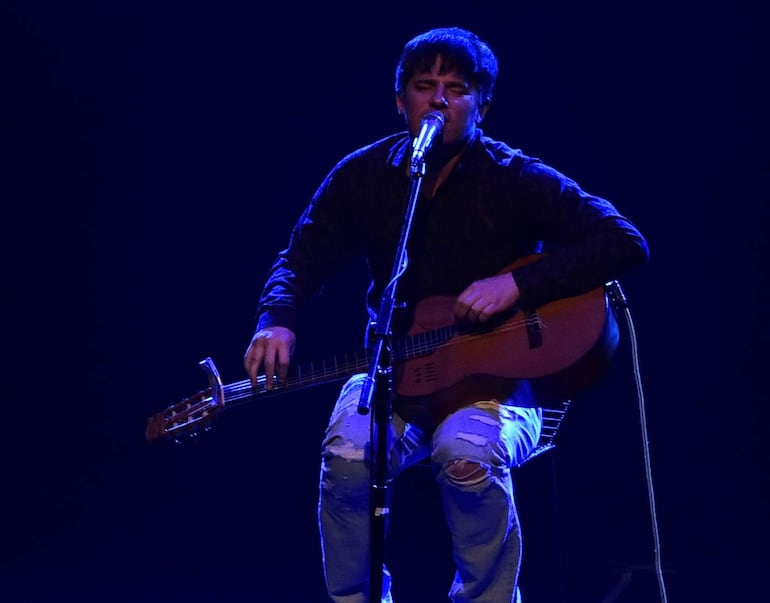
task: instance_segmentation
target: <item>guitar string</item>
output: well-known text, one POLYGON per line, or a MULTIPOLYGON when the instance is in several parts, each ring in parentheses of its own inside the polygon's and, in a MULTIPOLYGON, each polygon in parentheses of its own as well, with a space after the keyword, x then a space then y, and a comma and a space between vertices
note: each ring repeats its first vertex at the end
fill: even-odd
MULTIPOLYGON (((466 343, 470 340, 486 337, 491 333, 475 334, 466 334, 453 338, 459 330, 455 324, 406 336, 398 343, 408 351, 400 355, 396 354, 397 361, 418 357, 434 351, 437 343, 442 343, 448 347, 466 343)), ((315 368, 312 362, 303 369, 299 366, 296 374, 290 377, 276 389, 275 394, 287 388, 296 387, 304 383, 318 381, 319 373, 327 378, 331 375, 344 376, 365 368, 368 357, 366 353, 356 353, 352 360, 348 360, 347 353, 341 363, 334 357, 334 371, 326 367, 327 361, 322 359, 320 368, 315 368)), ((198 401, 191 404, 189 399, 170 407, 165 411, 167 426, 166 433, 177 430, 206 416, 206 412, 219 407, 210 389, 199 393, 198 401), (189 420, 197 415, 202 415, 197 419, 189 420)), ((246 379, 222 386, 224 397, 228 402, 233 403, 269 393, 266 387, 266 378, 264 374, 257 377, 257 389, 253 388, 250 380, 246 379)), ((519 319, 508 323, 494 330, 493 333, 503 333, 520 329, 528 323, 527 319, 519 319)), ((538 322, 542 327, 543 323, 538 317, 538 322)))
MULTIPOLYGON (((406 348, 407 352, 401 355, 396 354, 397 360, 408 359, 422 356, 429 352, 434 351, 436 343, 444 342, 447 347, 465 344, 470 340, 485 338, 491 333, 477 334, 464 334, 456 338, 449 339, 458 332, 457 326, 453 325, 407 336, 403 339, 401 347, 406 348)), ((356 354, 352 360, 345 360, 340 364, 335 357, 333 367, 327 367, 328 360, 308 364, 304 367, 299 367, 294 375, 288 377, 284 383, 279 385, 279 389, 295 387, 304 383, 317 381, 319 376, 343 376, 364 368, 369 355, 363 354, 356 354)), ((232 401, 236 401, 267 393, 265 375, 260 375, 257 379, 257 389, 255 390, 248 379, 222 386, 227 398, 232 401)), ((517 320, 509 323, 495 330, 494 333, 504 333, 522 328, 527 324, 527 320, 517 320)))
MULTIPOLYGON (((405 338, 403 347, 409 351, 401 356, 405 359, 417 357, 434 350, 436 342, 444 342, 448 347, 466 343, 470 340, 488 336, 485 334, 466 334, 454 339, 448 339, 457 333, 457 326, 448 326, 427 332, 410 335, 405 338), (411 341, 419 342, 410 346, 411 341)), ((322 360, 317 368, 312 362, 303 369, 299 368, 297 373, 287 379, 283 387, 287 388, 318 380, 319 374, 324 376, 349 374, 353 371, 364 368, 366 358, 366 354, 357 354, 349 361, 346 355, 341 363, 335 358, 333 367, 327 367, 327 360, 322 360)), ((266 376, 260 375, 257 380, 256 392, 248 379, 223 386, 223 392, 230 401, 236 401, 266 392, 266 376)), ((173 411, 183 406, 188 414, 203 410, 212 405, 212 397, 209 395, 194 403, 187 400, 167 410, 173 411)), ((520 328, 527 323, 522 320, 509 323, 494 332, 502 333, 520 328)))

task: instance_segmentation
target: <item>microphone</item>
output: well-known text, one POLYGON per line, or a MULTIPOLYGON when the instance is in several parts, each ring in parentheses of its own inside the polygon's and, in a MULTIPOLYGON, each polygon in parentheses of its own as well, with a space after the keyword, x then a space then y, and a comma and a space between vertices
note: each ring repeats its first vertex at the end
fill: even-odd
POLYGON ((422 119, 420 130, 418 134, 415 138, 412 145, 412 151, 411 166, 413 174, 419 170, 422 174, 421 165, 424 160, 424 156, 431 146, 436 138, 442 133, 445 121, 444 115, 438 111, 433 111, 425 115, 422 119))

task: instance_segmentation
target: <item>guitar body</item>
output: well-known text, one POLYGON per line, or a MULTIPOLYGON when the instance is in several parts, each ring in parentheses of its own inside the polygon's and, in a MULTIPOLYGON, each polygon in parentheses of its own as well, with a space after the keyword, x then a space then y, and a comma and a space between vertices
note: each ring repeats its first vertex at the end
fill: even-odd
MULTIPOLYGON (((529 312, 519 309, 481 331, 460 332, 429 354, 398 362, 394 367, 394 389, 399 396, 413 399, 401 403, 413 407, 428 404, 438 405, 440 415, 470 402, 486 398, 504 400, 514 394, 522 379, 529 380, 535 395, 533 401, 540 406, 557 406, 596 381, 603 373, 616 350, 619 337, 616 320, 610 309, 605 288, 599 287, 583 295, 560 299, 529 312)), ((409 334, 413 336, 433 332, 442 326, 454 324, 453 307, 456 299, 449 297, 431 297, 422 301, 415 309, 415 320, 409 334)))

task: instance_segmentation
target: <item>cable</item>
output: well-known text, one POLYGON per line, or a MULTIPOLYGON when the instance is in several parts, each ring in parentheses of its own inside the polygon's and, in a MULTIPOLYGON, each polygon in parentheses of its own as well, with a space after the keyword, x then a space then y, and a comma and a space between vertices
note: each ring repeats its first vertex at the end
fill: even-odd
POLYGON ((633 367, 633 372, 635 380, 639 405, 640 420, 646 479, 648 492, 652 533, 654 545, 655 569, 662 603, 667 603, 667 597, 661 561, 661 549, 652 476, 644 397, 640 374, 636 334, 628 303, 618 281, 614 280, 606 284, 609 299, 617 311, 624 314, 629 329, 633 367))

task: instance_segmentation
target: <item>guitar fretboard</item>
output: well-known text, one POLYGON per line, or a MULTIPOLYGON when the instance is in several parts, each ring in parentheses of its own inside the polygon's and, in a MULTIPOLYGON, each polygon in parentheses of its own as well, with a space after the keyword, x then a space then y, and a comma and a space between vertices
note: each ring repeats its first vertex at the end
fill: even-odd
MULTIPOLYGON (((372 356, 366 351, 353 354, 346 354, 328 359, 301 364, 291 370, 286 380, 279 382, 274 381, 273 390, 268 390, 266 386, 266 378, 263 374, 258 377, 256 389, 248 379, 222 386, 225 405, 228 406, 253 400, 254 398, 284 393, 289 390, 299 390, 314 386, 341 380, 354 374, 368 370, 372 356)), ((392 358, 396 363, 429 354, 455 336, 458 330, 454 324, 440 328, 399 338, 393 344, 392 358)))

